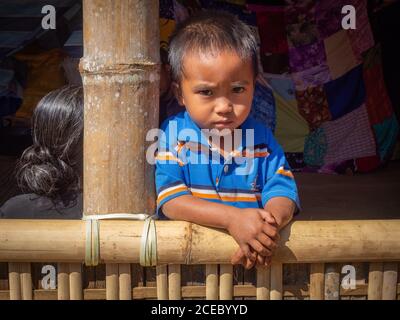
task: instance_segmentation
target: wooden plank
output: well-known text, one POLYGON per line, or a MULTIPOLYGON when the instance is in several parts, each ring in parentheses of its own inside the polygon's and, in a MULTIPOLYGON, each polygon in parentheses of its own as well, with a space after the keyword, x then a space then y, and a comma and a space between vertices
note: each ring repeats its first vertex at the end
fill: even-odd
POLYGON ((221 300, 232 300, 233 298, 233 266, 230 264, 221 264, 220 267, 220 278, 219 299, 221 300))
POLYGON ((370 263, 369 271, 368 286, 368 300, 380 300, 382 299, 383 277, 383 263, 379 262, 375 262, 377 263, 370 263))
POLYGON ((398 275, 398 263, 392 262, 394 263, 384 263, 383 279, 382 300, 396 300, 396 296, 397 292, 396 291, 397 287, 398 275))
POLYGON ((310 268, 310 300, 323 300, 324 298, 324 285, 325 287, 324 281, 325 275, 324 273, 325 265, 322 263, 318 264, 311 264, 310 268))
POLYGON ((271 265, 271 272, 270 270, 271 278, 271 282, 270 299, 273 300, 282 300, 283 298, 283 267, 282 263, 278 262, 273 262, 271 265))

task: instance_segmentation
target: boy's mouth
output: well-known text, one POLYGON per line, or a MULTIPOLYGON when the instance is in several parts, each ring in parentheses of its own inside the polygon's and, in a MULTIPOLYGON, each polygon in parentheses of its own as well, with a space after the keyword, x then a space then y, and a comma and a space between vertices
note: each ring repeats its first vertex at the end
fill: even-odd
POLYGON ((219 122, 214 122, 214 127, 218 129, 229 128, 233 122, 234 121, 217 121, 219 122))

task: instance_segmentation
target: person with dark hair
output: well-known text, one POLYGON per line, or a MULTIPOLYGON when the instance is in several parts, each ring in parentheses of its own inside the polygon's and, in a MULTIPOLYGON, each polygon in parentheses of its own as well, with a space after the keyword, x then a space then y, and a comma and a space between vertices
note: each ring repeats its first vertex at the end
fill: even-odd
POLYGON ((53 219, 80 219, 82 215, 82 197, 83 127, 83 91, 81 86, 66 86, 51 92, 41 99, 33 113, 32 122, 32 131, 33 145, 26 149, 22 155, 17 166, 17 179, 20 189, 25 193, 9 199, 0 209, 0 218, 53 219))
POLYGON ((253 98, 256 78, 258 74, 257 47, 256 40, 250 28, 236 17, 228 13, 206 11, 190 18, 177 27, 170 41, 169 58, 173 78, 176 83, 177 99, 186 110, 166 120, 161 128, 164 135, 160 138, 156 163, 157 214, 159 218, 182 220, 208 226, 226 229, 239 245, 239 249, 232 258, 232 264, 241 263, 250 269, 255 263, 268 266, 279 238, 279 230, 289 222, 300 205, 295 180, 282 149, 276 141, 270 129, 249 116, 253 98), (247 134, 253 134, 253 141, 248 141, 247 134))

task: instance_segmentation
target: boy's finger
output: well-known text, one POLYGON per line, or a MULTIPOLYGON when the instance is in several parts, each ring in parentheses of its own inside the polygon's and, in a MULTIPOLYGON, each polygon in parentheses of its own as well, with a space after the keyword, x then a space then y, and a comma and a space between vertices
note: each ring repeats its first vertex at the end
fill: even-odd
POLYGON ((277 247, 278 246, 276 242, 269 237, 263 233, 262 233, 257 236, 257 240, 266 248, 270 251, 270 254, 265 256, 270 256, 272 253, 277 247))
POLYGON ((249 259, 245 258, 245 262, 244 265, 245 269, 249 270, 250 269, 254 266, 255 262, 255 260, 253 261, 249 259))
MULTIPOLYGON (((253 239, 249 241, 249 243, 252 249, 258 253, 260 255, 265 256, 269 256, 272 254, 270 249, 265 246, 258 241, 259 240, 253 239)), ((270 242, 272 242, 271 239, 270 242)))
POLYGON ((265 257, 261 256, 262 255, 257 255, 257 265, 260 266, 258 265, 263 266, 265 263, 265 257))
POLYGON ((252 261, 254 261, 256 257, 256 255, 255 254, 251 252, 249 245, 245 244, 240 247, 241 248, 243 253, 246 258, 252 261))
POLYGON ((233 255, 231 259, 231 264, 235 265, 237 264, 241 264, 241 262, 245 256, 244 255, 241 249, 239 247, 238 249, 233 255))
POLYGON ((264 223, 262 227, 263 232, 270 238, 274 240, 279 240, 280 238, 279 233, 276 227, 267 223, 264 223))
POLYGON ((268 223, 276 225, 277 224, 275 219, 273 215, 269 211, 261 209, 260 208, 259 212, 263 219, 268 223))

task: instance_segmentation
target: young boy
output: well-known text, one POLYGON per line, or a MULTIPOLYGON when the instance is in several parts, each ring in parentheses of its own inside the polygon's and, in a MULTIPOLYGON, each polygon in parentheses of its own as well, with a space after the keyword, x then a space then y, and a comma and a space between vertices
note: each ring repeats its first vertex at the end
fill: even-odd
POLYGON ((295 211, 300 206, 295 182, 283 152, 269 129, 249 117, 258 70, 256 41, 250 28, 234 16, 221 12, 204 12, 179 25, 170 42, 169 60, 176 87, 177 100, 185 106, 186 110, 166 120, 161 128, 165 134, 160 140, 156 163, 157 210, 159 217, 188 221, 207 226, 226 229, 240 246, 232 258, 232 264, 241 263, 248 269, 255 264, 268 265, 279 238, 278 231, 291 220, 295 211), (245 140, 254 133, 254 141, 245 140))

